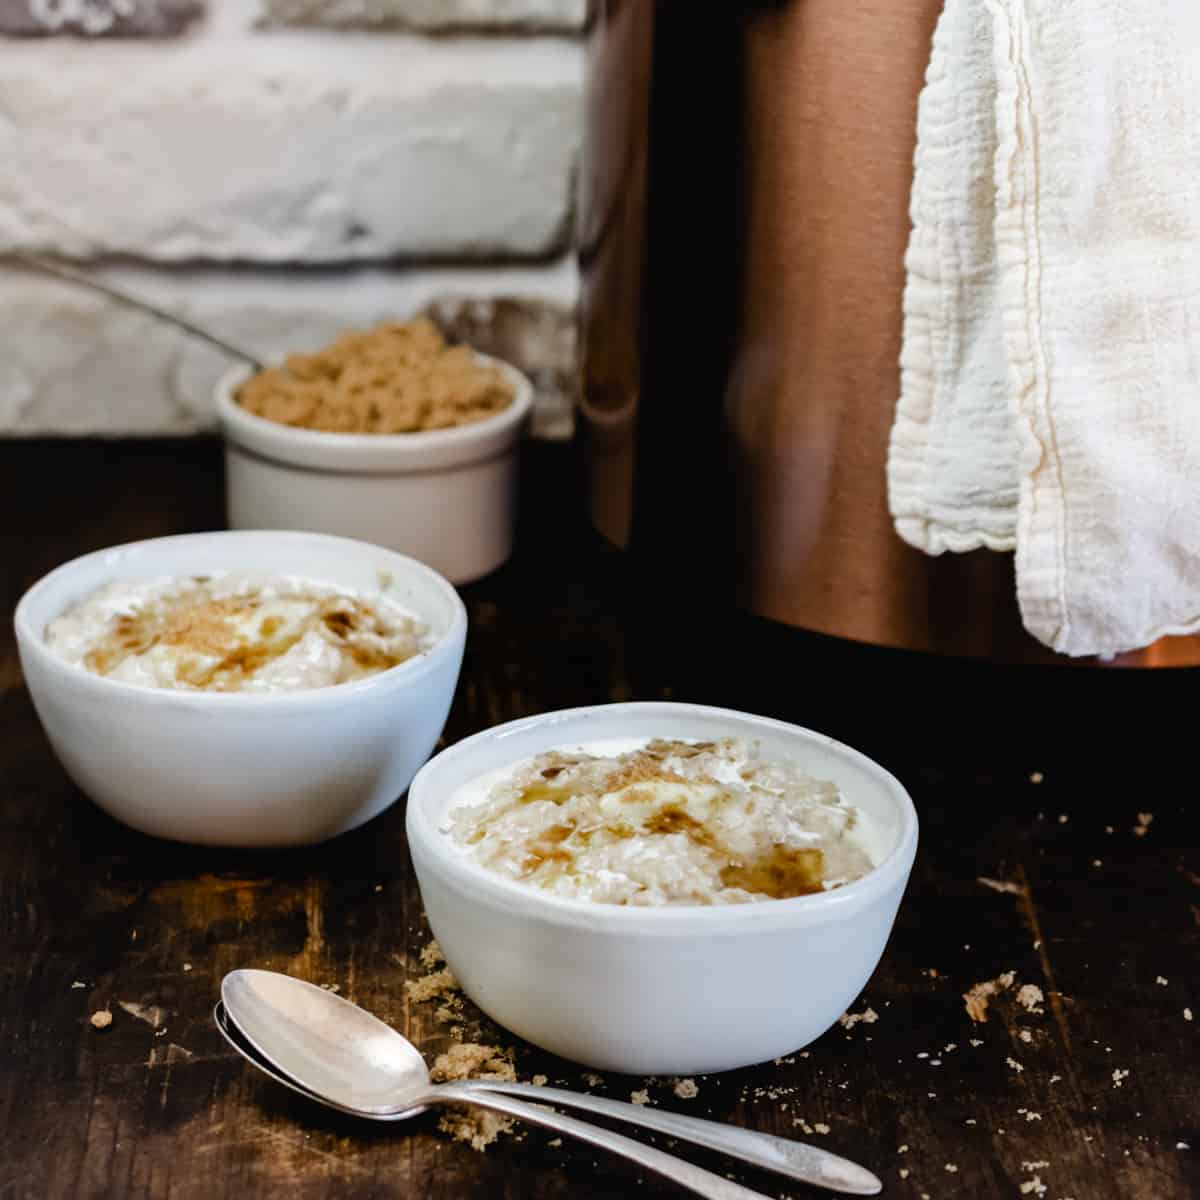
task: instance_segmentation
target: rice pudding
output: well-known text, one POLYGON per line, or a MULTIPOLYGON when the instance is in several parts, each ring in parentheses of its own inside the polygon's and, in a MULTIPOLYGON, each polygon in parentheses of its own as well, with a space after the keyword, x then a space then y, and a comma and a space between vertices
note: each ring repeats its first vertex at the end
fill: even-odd
POLYGON ((867 817, 843 798, 834 784, 808 776, 790 763, 762 760, 756 743, 732 738, 714 742, 639 739, 597 742, 553 749, 470 782, 451 798, 443 831, 481 866, 506 877, 563 896, 610 904, 647 906, 729 904, 796 897, 838 887, 867 873, 882 858, 877 836, 867 817))
POLYGON ((429 648, 427 630, 415 617, 382 595, 365 596, 308 578, 244 573, 118 581, 104 586, 48 624, 45 643, 66 662, 98 675, 147 687, 210 692, 280 692, 320 688, 364 678, 402 663, 429 648))

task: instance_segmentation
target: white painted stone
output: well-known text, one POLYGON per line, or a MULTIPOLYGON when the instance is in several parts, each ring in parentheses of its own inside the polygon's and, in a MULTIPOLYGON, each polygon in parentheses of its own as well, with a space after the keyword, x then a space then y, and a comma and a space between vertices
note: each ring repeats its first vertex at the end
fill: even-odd
MULTIPOLYGON (((517 365, 550 383, 539 387, 538 427, 547 436, 562 436, 569 428, 569 393, 553 380, 569 375, 573 348, 569 330, 578 281, 572 264, 566 260, 544 267, 405 269, 353 268, 323 269, 107 266, 96 275, 188 318, 269 361, 292 351, 321 347, 343 331, 433 308, 466 324, 486 324, 487 302, 510 297, 549 307, 547 320, 558 332, 540 337, 534 320, 528 336, 516 341, 517 365)), ((84 288, 14 267, 0 267, 0 326, 4 331, 4 353, 0 357, 0 435, 170 435, 214 429, 213 393, 216 380, 236 361, 171 325, 84 288)))
POLYGON ((233 23, 211 26, 198 36, 157 43, 52 39, 5 42, 0 78, 0 248, 50 249, 79 257, 126 253, 158 261, 341 262, 394 258, 543 256, 562 248, 570 226, 572 174, 579 140, 582 47, 568 38, 429 37, 347 31, 336 36, 297 30, 250 33, 233 23))
POLYGON ((587 0, 262 0, 263 19, 270 23, 313 25, 339 28, 394 27, 433 30, 472 28, 528 28, 542 30, 577 31, 583 27, 587 14, 587 0))

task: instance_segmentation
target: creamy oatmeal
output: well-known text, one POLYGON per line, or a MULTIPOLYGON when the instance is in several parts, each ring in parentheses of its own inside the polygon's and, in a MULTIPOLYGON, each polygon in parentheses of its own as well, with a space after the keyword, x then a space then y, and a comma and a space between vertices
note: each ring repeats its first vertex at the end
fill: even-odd
POLYGON ((444 831, 472 858, 487 869, 559 895, 613 904, 641 905, 738 903, 793 897, 833 888, 865 875, 879 859, 876 834, 864 814, 845 801, 834 784, 808 776, 789 763, 761 759, 756 743, 732 739, 704 742, 653 740, 606 742, 556 749, 474 780, 452 797, 444 831))
POLYGON ((65 661, 99 675, 147 687, 214 692, 267 692, 307 690, 353 681, 387 669, 421 653, 428 645, 426 628, 409 613, 382 596, 365 597, 343 589, 297 577, 239 573, 191 576, 115 582, 103 587, 48 624, 45 643, 65 661))

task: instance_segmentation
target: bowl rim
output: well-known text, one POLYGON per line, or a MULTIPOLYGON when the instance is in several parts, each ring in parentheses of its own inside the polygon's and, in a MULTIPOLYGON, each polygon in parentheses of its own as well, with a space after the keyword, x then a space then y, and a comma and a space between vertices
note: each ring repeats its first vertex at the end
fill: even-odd
POLYGON ((634 701, 589 705, 526 716, 474 733, 433 755, 418 771, 410 785, 406 816, 406 831, 411 851, 419 847, 437 869, 440 879, 469 900, 482 900, 549 922, 609 932, 666 933, 684 930, 741 933, 751 928, 799 927, 848 918, 867 907, 896 884, 904 885, 915 857, 920 826, 911 795, 895 776, 866 754, 830 736, 796 724, 740 710, 676 701, 634 701), (598 712, 624 712, 631 718, 650 715, 702 715, 781 734, 824 747, 866 771, 885 787, 902 820, 894 848, 867 874, 840 887, 815 894, 766 902, 714 906, 670 905, 647 907, 613 905, 551 894, 488 871, 456 852, 422 804, 422 795, 445 764, 470 756, 477 745, 543 726, 552 727, 598 712))
POLYGON ((485 456, 493 443, 514 437, 532 410, 534 387, 529 377, 508 362, 476 351, 478 361, 500 372, 512 389, 512 402, 501 411, 483 419, 450 428, 399 433, 349 433, 307 429, 273 421, 250 412, 236 402, 236 389, 258 371, 249 364, 236 364, 217 380, 215 392, 217 414, 226 437, 249 451, 306 466, 349 469, 386 470, 420 469, 432 456, 471 460, 475 449, 485 456))
POLYGON ((364 695, 404 686, 426 676, 447 654, 454 654, 465 639, 468 621, 465 605, 454 586, 437 571, 418 560, 376 544, 335 535, 289 530, 216 530, 136 540, 104 547, 67 560, 40 577, 22 594, 14 612, 13 625, 21 655, 32 655, 41 667, 65 687, 101 698, 123 696, 131 700, 183 710, 190 709, 245 715, 284 708, 303 709, 345 703, 364 695), (197 541, 286 541, 298 545, 333 544, 386 558, 388 567, 424 577, 446 599, 451 615, 446 631, 424 652, 364 679, 324 687, 275 692, 211 692, 155 688, 101 676, 66 662, 45 645, 44 630, 37 630, 30 614, 41 593, 86 565, 118 552, 153 546, 172 548, 197 541))

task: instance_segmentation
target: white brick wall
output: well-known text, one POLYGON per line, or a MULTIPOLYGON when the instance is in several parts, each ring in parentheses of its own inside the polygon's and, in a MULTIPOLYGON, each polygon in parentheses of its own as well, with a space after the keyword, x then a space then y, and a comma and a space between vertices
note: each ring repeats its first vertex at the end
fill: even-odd
MULTIPOLYGON (((446 298, 513 299, 542 310, 554 337, 526 337, 519 350, 544 384, 541 429, 562 434, 575 275, 566 258, 579 134, 582 49, 575 37, 527 32, 528 28, 578 29, 585 14, 580 0, 261 0, 211 0, 209 14, 182 37, 168 40, 0 37, 0 250, 58 252, 204 322, 265 356, 319 345, 345 328, 414 312, 446 298), (425 37, 411 32, 283 28, 260 19, 421 25, 439 15, 442 23, 504 26, 506 34, 425 37)), ((77 287, 31 274, 0 259, 0 435, 184 433, 211 427, 211 385, 225 364, 219 354, 176 330, 77 287)))
MULTIPOLYGON (((548 372, 561 377, 547 382, 537 426, 545 436, 562 436, 569 431, 569 403, 561 376, 569 374, 574 346, 570 313, 577 286, 573 264, 567 260, 550 266, 485 268, 447 266, 416 271, 375 267, 303 272, 285 269, 111 265, 95 271, 98 277, 188 317, 262 358, 273 359, 294 350, 325 344, 346 329, 426 311, 452 319, 467 302, 520 301, 542 314, 543 336, 506 336, 504 349, 515 364, 533 374, 548 372)), ((17 268, 0 273, 0 323, 6 351, 0 357, 0 431, 21 435, 172 435, 213 429, 213 390, 218 377, 235 362, 208 344, 156 318, 89 290, 17 268)))
POLYGON ((548 30, 576 31, 582 28, 587 14, 587 0, 262 0, 263 17, 268 21, 339 27, 403 27, 426 29, 515 27, 548 30))

